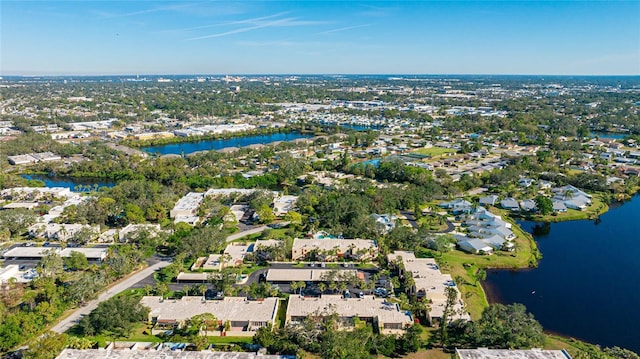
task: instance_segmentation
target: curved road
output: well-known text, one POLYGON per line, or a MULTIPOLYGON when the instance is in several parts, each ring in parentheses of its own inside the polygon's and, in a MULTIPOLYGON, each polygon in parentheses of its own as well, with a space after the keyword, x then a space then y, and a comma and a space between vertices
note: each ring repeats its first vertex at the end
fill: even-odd
POLYGON ((117 294, 129 288, 141 280, 150 275, 158 269, 163 268, 171 263, 167 261, 161 261, 141 270, 122 280, 116 284, 110 287, 107 291, 100 294, 97 299, 88 302, 86 306, 78 308, 70 315, 62 320, 51 329, 53 331, 59 333, 63 333, 65 332, 74 325, 78 323, 82 316, 87 315, 97 307, 99 303, 107 300, 113 297, 117 294))

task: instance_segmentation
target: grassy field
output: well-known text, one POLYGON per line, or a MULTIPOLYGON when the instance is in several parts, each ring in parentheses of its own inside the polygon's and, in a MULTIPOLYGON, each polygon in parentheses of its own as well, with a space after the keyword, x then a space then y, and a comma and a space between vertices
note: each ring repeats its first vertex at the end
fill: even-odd
POLYGON ((437 147, 431 147, 429 148, 424 148, 418 149, 411 152, 417 153, 422 155, 426 155, 432 157, 439 157, 445 154, 454 153, 458 152, 454 149, 452 149, 437 147))

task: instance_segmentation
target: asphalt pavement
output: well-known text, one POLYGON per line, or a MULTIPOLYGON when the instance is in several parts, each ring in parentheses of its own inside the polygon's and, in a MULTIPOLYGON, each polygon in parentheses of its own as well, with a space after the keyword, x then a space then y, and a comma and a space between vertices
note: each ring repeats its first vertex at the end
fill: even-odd
POLYGON ((78 323, 81 318, 97 308, 98 304, 113 297, 119 293, 128 289, 157 270, 170 264, 170 261, 159 261, 125 278, 116 284, 112 286, 106 291, 100 294, 98 298, 89 302, 84 306, 78 308, 68 316, 55 325, 51 330, 58 333, 63 333, 65 332, 74 325, 78 323))

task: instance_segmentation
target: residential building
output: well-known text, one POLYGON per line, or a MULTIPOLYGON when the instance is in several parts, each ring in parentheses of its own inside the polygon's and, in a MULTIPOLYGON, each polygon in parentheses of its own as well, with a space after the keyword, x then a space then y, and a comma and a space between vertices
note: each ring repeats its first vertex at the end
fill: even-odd
POLYGON ((55 359, 173 359, 262 359, 295 359, 297 356, 259 354, 252 352, 217 352, 208 350, 200 351, 187 350, 187 345, 183 343, 134 343, 130 342, 120 343, 112 343, 103 348, 93 349, 64 349, 55 359))
POLYGON ((160 234, 161 228, 159 224, 130 224, 118 231, 118 237, 121 242, 125 242, 128 241, 129 237, 139 231, 147 231, 150 236, 157 236, 159 232, 160 234))
POLYGON ((440 207, 449 210, 454 214, 467 213, 471 212, 473 209, 473 204, 461 198, 459 198, 449 202, 443 202, 439 204, 440 207))
POLYGON ((453 311, 452 319, 470 320, 470 314, 465 311, 460 292, 450 274, 444 274, 440 272, 439 267, 433 258, 416 258, 413 252, 405 251, 396 251, 388 255, 389 261, 401 261, 404 265, 404 271, 408 274, 410 273, 413 277, 415 285, 411 290, 416 295, 419 300, 428 300, 432 302, 429 307, 428 318, 430 323, 439 322, 444 314, 447 299, 446 288, 453 288, 457 294, 457 299, 452 309, 453 311))
POLYGON ((500 203, 501 207, 508 210, 515 211, 519 211, 520 207, 518 203, 514 198, 510 197, 503 199, 500 203))
POLYGON ((286 195, 282 195, 274 198, 273 203, 273 211, 276 217, 280 217, 284 216, 290 211, 294 209, 299 196, 286 195))
POLYGON ((456 349, 457 358, 462 359, 571 359, 571 356, 564 350, 558 350, 528 349, 512 350, 514 349, 498 349, 479 348, 475 349, 456 349))
POLYGON ((498 196, 494 194, 493 194, 485 196, 481 197, 480 196, 479 202, 481 205, 488 206, 494 206, 498 199, 498 196))
POLYGON ((481 240, 477 238, 472 238, 470 237, 466 240, 462 241, 458 241, 457 246, 462 250, 468 253, 475 254, 490 254, 493 252, 493 248, 481 240))
POLYGON ((266 273, 265 277, 267 282, 273 284, 284 284, 301 281, 306 282, 311 282, 348 281, 355 277, 362 280, 365 279, 364 274, 354 269, 337 269, 315 268, 293 268, 289 269, 285 268, 269 268, 266 273))
POLYGON ((345 298, 340 295, 323 295, 319 297, 305 297, 292 295, 289 299, 286 315, 286 323, 297 323, 309 316, 325 316, 337 314, 342 329, 350 329, 354 327, 356 319, 370 323, 378 328, 383 334, 400 333, 414 323, 410 312, 401 310, 398 304, 389 302, 385 299, 372 296, 366 296, 362 298, 345 298))
MULTIPOLYGON (((227 320, 230 324, 229 335, 236 336, 253 336, 258 328, 265 327, 269 324, 275 325, 279 301, 279 298, 271 297, 253 301, 243 297, 226 297, 221 300, 207 300, 199 296, 186 296, 179 299, 164 299, 158 296, 144 296, 140 303, 150 309, 148 321, 154 325, 153 334, 184 325, 188 319, 200 314, 212 313, 222 326, 227 320)), ((208 331, 207 335, 217 335, 219 331, 208 331)))
POLYGON ((373 240, 357 239, 321 238, 296 238, 293 243, 292 250, 292 260, 304 260, 310 255, 314 255, 315 260, 328 261, 340 259, 350 259, 357 260, 370 259, 377 256, 378 250, 377 243, 373 240))
POLYGON ((191 216, 196 214, 199 206, 204 199, 204 194, 195 192, 188 193, 177 202, 174 207, 170 212, 170 217, 175 218, 181 216, 191 216))
POLYGON ((387 233, 393 229, 395 228, 396 224, 397 217, 395 215, 383 214, 372 214, 371 217, 376 221, 376 225, 381 229, 383 233, 387 233))
POLYGON ((40 259, 45 256, 50 252, 54 252, 63 257, 69 257, 72 251, 78 252, 84 254, 87 259, 91 261, 103 261, 107 256, 107 248, 86 248, 82 247, 61 249, 60 247, 14 247, 4 253, 3 257, 6 259, 40 259))

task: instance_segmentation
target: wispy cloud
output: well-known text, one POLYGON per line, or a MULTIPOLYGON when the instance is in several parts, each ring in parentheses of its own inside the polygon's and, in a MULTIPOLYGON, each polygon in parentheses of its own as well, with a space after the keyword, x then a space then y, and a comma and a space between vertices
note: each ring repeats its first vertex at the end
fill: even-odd
POLYGON ((284 18, 268 21, 263 21, 266 19, 273 19, 283 15, 281 14, 274 15, 260 18, 234 22, 225 24, 226 25, 241 24, 253 24, 253 26, 249 26, 222 32, 200 36, 190 38, 186 39, 187 41, 200 40, 214 38, 218 38, 241 33, 262 29, 276 27, 288 27, 305 26, 324 25, 329 22, 323 21, 303 20, 293 17, 288 18, 284 18))
POLYGON ((178 29, 174 29, 162 30, 156 32, 158 33, 165 33, 186 32, 224 26, 238 25, 247 24, 257 24, 262 21, 280 17, 288 14, 290 12, 281 12, 276 14, 265 16, 247 19, 231 21, 210 24, 184 28, 178 29))
POLYGON ((385 17, 391 15, 395 10, 394 8, 382 7, 370 5, 362 5, 365 9, 357 13, 358 15, 366 17, 385 17))
POLYGON ((112 13, 101 11, 94 11, 94 13, 104 18, 115 18, 128 17, 147 14, 161 12, 178 10, 199 5, 206 3, 207 2, 202 2, 196 3, 191 2, 187 3, 178 3, 171 5, 167 5, 125 13, 112 13))
POLYGON ((213 38, 218 38, 227 36, 251 31, 259 29, 277 26, 281 24, 285 23, 291 19, 281 19, 277 20, 258 25, 236 29, 224 32, 195 37, 187 39, 189 41, 206 39, 213 38))
POLYGON ((319 34, 328 34, 345 31, 349 30, 354 29, 360 28, 367 27, 371 26, 373 24, 363 24, 361 25, 357 25, 339 28, 334 29, 325 31, 318 33, 319 34))
POLYGON ((258 47, 290 47, 303 45, 298 42, 289 41, 285 40, 276 40, 274 41, 241 41, 236 43, 241 46, 258 47))

